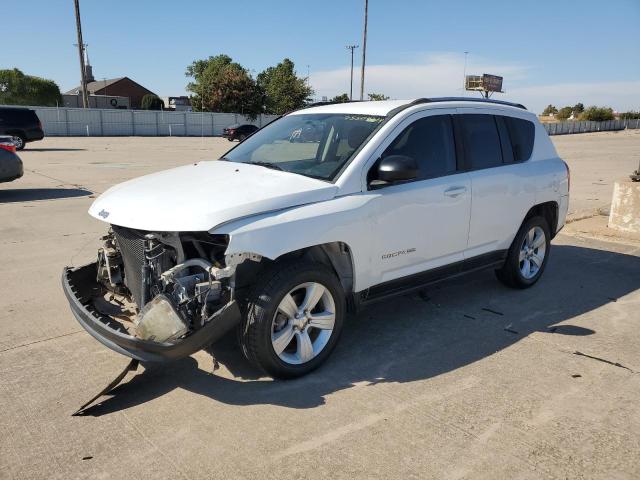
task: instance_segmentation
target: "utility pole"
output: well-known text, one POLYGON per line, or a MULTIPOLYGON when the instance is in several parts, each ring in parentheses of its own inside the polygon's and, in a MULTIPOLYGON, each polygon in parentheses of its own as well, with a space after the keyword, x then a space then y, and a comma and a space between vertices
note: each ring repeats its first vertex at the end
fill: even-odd
POLYGON ((351 51, 351 61, 350 82, 350 92, 349 99, 353 101, 353 78, 354 56, 354 50, 360 47, 357 45, 348 45, 345 47, 351 51))
POLYGON ((365 0, 364 20, 363 43, 362 57, 361 72, 360 99, 361 101, 364 100, 364 93, 365 71, 366 49, 367 32, 368 14, 368 0, 365 0))
POLYGON ((86 77, 85 73, 84 46, 82 36, 80 14, 79 4, 79 0, 74 0, 76 22, 78 43, 79 56, 81 72, 81 87, 83 103, 83 108, 89 108, 89 101, 88 97, 86 77))

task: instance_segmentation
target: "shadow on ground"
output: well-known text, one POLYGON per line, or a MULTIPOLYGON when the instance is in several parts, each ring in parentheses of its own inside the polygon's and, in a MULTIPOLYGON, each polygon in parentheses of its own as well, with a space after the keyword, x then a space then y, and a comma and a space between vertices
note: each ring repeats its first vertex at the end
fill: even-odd
POLYGON ((353 386, 356 382, 408 382, 430 378, 465 366, 489 356, 534 332, 544 332, 549 335, 597 335, 593 330, 569 323, 581 314, 592 311, 640 288, 640 257, 583 247, 554 245, 544 277, 532 288, 525 290, 511 290, 498 283, 490 270, 436 286, 419 294, 395 298, 363 312, 346 322, 342 338, 333 354, 322 368, 303 378, 290 381, 271 381, 249 366, 236 346, 233 334, 211 347, 210 352, 234 374, 236 378, 225 378, 201 369, 192 357, 163 367, 150 367, 115 389, 110 397, 85 411, 85 415, 101 416, 150 401, 176 388, 181 388, 231 405, 270 404, 294 408, 312 408, 323 404, 325 395, 353 386))
POLYGON ((92 195, 94 192, 80 188, 26 188, 22 189, 0 189, 0 203, 9 203, 59 199, 72 198, 92 195))
POLYGON ((34 148, 28 147, 24 150, 26 151, 33 152, 59 152, 82 151, 86 151, 86 149, 80 148, 34 148))

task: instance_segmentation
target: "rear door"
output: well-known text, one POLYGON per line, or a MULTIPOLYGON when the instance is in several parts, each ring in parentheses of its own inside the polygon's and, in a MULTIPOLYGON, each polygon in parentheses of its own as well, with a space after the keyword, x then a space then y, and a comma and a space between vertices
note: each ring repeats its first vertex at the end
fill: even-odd
POLYGON ((470 258, 487 253, 508 249, 525 215, 534 203, 535 193, 526 162, 516 161, 505 116, 495 109, 471 108, 459 108, 456 121, 464 144, 465 167, 469 172, 471 183, 471 212, 469 226, 469 237, 465 258, 470 258))

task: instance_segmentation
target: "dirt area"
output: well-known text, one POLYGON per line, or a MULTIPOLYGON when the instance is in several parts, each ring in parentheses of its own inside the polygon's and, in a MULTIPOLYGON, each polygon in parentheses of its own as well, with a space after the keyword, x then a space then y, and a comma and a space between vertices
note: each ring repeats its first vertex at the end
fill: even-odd
MULTIPOLYGON (((94 197, 115 183, 153 171, 219 156, 230 146, 226 140, 191 138, 49 138, 24 150, 25 178, 0 187, 0 249, 2 258, 0 312, 0 479, 134 478, 138 479, 285 478, 431 478, 435 479, 556 478, 634 479, 640 477, 640 373, 638 317, 640 302, 640 245, 632 238, 607 234, 605 216, 573 222, 554 240, 548 267, 540 283, 524 292, 506 289, 488 271, 437 286, 419 294, 387 301, 348 320, 338 348, 323 368, 296 381, 273 381, 247 366, 230 335, 212 348, 165 367, 142 368, 129 374, 124 384, 79 418, 70 415, 125 367, 127 359, 101 346, 75 322, 59 285, 62 267, 92 259, 105 225, 85 214, 94 197), (213 371, 212 353, 220 361, 220 369, 213 371)), ((572 169, 572 212, 608 207, 613 181, 637 169, 640 135, 634 132, 573 135, 553 139, 572 169)))

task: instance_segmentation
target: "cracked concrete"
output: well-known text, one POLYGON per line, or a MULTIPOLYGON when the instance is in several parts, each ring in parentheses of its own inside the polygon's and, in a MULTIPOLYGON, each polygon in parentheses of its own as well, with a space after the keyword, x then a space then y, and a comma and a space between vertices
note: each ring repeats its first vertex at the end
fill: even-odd
MULTIPOLYGON (((211 349, 165 367, 141 368, 127 376, 123 384, 80 417, 70 415, 121 371, 129 360, 106 349, 77 327, 58 284, 62 266, 92 259, 105 226, 85 213, 93 197, 115 183, 148 172, 219 155, 230 144, 220 139, 156 138, 50 138, 21 154, 28 171, 22 180, 0 186, 0 244, 2 255, 0 313, 0 479, 134 478, 139 479, 187 478, 430 478, 437 479, 640 478, 640 378, 630 370, 639 371, 640 247, 622 237, 593 236, 590 221, 576 221, 554 240, 546 275, 534 288, 520 292, 502 287, 488 271, 381 304, 349 320, 337 350, 324 367, 302 380, 275 382, 249 367, 235 347, 233 334, 211 349), (211 353, 221 362, 214 374, 211 353), (46 150, 74 146, 72 151, 46 150)), ((577 204, 596 195, 581 188, 603 178, 592 170, 598 152, 628 152, 626 139, 621 147, 609 136, 591 139, 558 137, 568 149, 577 204), (583 169, 581 154, 590 150, 583 169)), ((626 157, 606 164, 611 177, 625 174, 626 157)))

